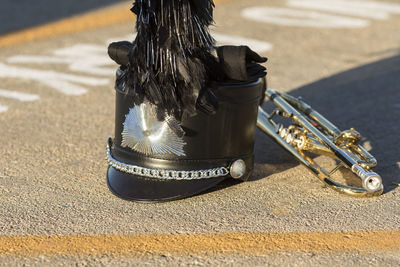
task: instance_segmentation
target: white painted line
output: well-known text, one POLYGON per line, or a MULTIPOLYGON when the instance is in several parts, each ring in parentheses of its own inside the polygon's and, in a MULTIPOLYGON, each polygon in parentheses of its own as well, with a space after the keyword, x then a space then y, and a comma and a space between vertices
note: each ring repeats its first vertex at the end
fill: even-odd
POLYGON ((20 55, 9 57, 6 62, 12 63, 57 64, 65 64, 69 66, 69 69, 73 71, 95 75, 110 76, 115 73, 115 68, 108 68, 103 66, 108 65, 112 65, 116 64, 107 56, 107 49, 104 45, 82 44, 77 44, 72 46, 56 50, 53 52, 53 56, 29 55, 20 55))
POLYGON ((8 108, 7 106, 0 105, 0 113, 5 112, 9 109, 8 108))
POLYGON ((371 23, 367 20, 336 15, 332 15, 320 12, 309 10, 299 10, 287 8, 283 8, 259 6, 245 8, 241 13, 241 16, 249 20, 265 23, 288 26, 301 27, 326 28, 359 28, 368 26, 371 23))
MULTIPOLYGON (((346 2, 349 7, 354 6, 358 6, 363 8, 367 8, 372 10, 381 11, 385 11, 389 13, 398 14, 400 14, 400 4, 396 3, 384 2, 380 1, 360 0, 340 0, 338 1, 346 2)), ((326 1, 332 2, 333 1, 327 0, 323 0, 326 1)))
POLYGON ((114 42, 125 41, 133 42, 131 41, 135 40, 137 34, 135 31, 135 33, 127 35, 123 37, 119 38, 113 38, 107 39, 105 43, 107 44, 105 45, 108 45, 114 42))
MULTIPOLYGON (((243 36, 228 35, 215 32, 212 32, 212 36, 216 39, 217 43, 217 45, 247 45, 253 50, 259 53, 262 53, 271 50, 273 46, 272 44, 267 42, 250 38, 242 37, 243 36)), ((119 38, 112 38, 107 40, 105 44, 109 44, 113 42, 123 41, 125 40, 129 41, 134 40, 135 36, 136 38, 136 33, 132 34, 134 35, 129 35, 119 38)))
POLYGON ((42 70, 27 68, 17 67, 4 64, 0 62, 0 77, 9 78, 15 78, 33 80, 44 84, 49 86, 58 91, 66 95, 81 95, 86 93, 87 89, 73 83, 95 86, 105 85, 109 83, 109 79, 101 78, 89 77, 77 75, 67 74, 49 70, 42 70))
POLYGON ((355 16, 369 18, 379 20, 384 20, 388 19, 391 13, 400 13, 400 5, 387 3, 367 1, 341 0, 334 0, 336 1, 328 0, 288 0, 288 6, 299 8, 304 8, 332 12, 342 14, 355 16))
POLYGON ((366 151, 370 152, 372 150, 372 146, 370 141, 365 141, 362 145, 366 151))
POLYGON ((34 63, 43 64, 52 64, 65 63, 69 63, 69 61, 61 58, 59 58, 52 56, 46 56, 26 55, 16 55, 18 56, 13 56, 7 59, 8 64, 9 63, 26 63, 30 64, 34 63))
POLYGON ((271 50, 273 46, 272 44, 264 41, 248 38, 239 36, 229 35, 213 32, 212 35, 216 40, 218 45, 228 45, 226 44, 235 45, 246 45, 250 47, 253 50, 259 53, 262 53, 271 50))
POLYGON ((35 94, 31 94, 19 92, 0 89, 0 97, 8 98, 11 99, 15 99, 24 102, 30 102, 37 101, 39 98, 39 96, 35 94))

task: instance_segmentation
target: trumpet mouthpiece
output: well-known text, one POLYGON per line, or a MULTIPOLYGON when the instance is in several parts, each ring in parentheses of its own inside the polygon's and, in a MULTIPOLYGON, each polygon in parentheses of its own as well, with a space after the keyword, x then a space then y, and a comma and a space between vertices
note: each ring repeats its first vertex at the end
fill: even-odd
POLYGON ((364 170, 361 166, 356 164, 352 166, 352 171, 360 177, 362 181, 363 188, 370 192, 374 192, 378 190, 382 187, 382 179, 379 174, 375 173, 376 172, 371 172, 364 170))
POLYGON ((380 176, 377 173, 371 172, 367 174, 367 175, 363 181, 363 187, 370 192, 372 192, 376 191, 380 188, 382 184, 382 180, 380 176))

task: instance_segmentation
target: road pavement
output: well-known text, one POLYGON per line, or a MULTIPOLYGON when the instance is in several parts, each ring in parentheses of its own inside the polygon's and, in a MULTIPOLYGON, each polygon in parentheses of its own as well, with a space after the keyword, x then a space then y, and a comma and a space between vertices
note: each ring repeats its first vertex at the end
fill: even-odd
POLYGON ((25 29, 29 27, 38 26, 47 23, 78 15, 120 2, 125 2, 122 0, 88 0, 80 1, 74 0, 64 1, 38 0, 34 2, 26 0, 13 1, 11 0, 2 0, 0 11, 0 34, 4 34, 25 29))
POLYGON ((394 1, 338 1, 333 5, 323 1, 303 0, 273 1, 251 0, 235 0, 217 4, 215 12, 216 25, 213 30, 219 43, 248 44, 267 57, 269 87, 300 96, 342 129, 354 127, 364 136, 362 143, 379 161, 376 172, 380 173, 384 181, 385 190, 383 196, 367 199, 360 199, 341 195, 327 188, 304 167, 260 131, 256 134, 255 169, 250 182, 227 181, 206 193, 183 200, 158 204, 145 204, 121 200, 107 191, 106 178, 105 145, 107 137, 114 134, 114 63, 106 56, 106 46, 111 40, 132 39, 133 21, 55 36, 31 42, 2 47, 0 53, 0 155, 0 234, 4 243, 0 248, 0 265, 116 265, 240 265, 262 266, 266 264, 302 266, 317 265, 356 265, 388 266, 400 264, 399 242, 387 236, 399 234, 400 216, 399 132, 400 118, 400 5, 394 1), (195 247, 203 238, 202 234, 213 235, 222 244, 209 241, 211 250, 205 252, 195 247), (143 252, 131 244, 137 235, 143 235, 143 252), (195 238, 184 249, 179 246, 180 239, 186 236, 195 238), (353 245, 359 235, 372 249, 353 245), (22 236, 32 249, 25 248, 13 238, 22 236), (235 249, 235 241, 242 238, 250 245, 235 249), (126 253, 118 254, 112 249, 126 243, 126 253), (163 235, 170 248, 160 252, 157 246, 163 243, 163 235), (273 238, 269 234, 278 234, 276 243, 261 242, 273 238), (92 243, 101 245, 88 249, 83 245, 92 243), (50 249, 62 245, 61 254, 50 249), (336 239, 331 239, 330 233, 340 234, 336 239), (297 234, 319 233, 312 237, 297 234), (223 239, 225 234, 233 234, 227 239, 223 239), (41 238, 50 238, 44 244, 41 238), (339 242, 343 247, 334 246, 339 242))

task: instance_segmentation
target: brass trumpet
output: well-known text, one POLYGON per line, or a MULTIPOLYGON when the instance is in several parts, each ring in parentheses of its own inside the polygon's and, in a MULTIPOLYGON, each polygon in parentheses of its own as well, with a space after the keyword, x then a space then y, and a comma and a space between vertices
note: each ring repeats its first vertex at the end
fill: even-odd
POLYGON ((362 197, 369 197, 381 195, 383 191, 383 186, 381 177, 370 169, 377 165, 376 159, 361 146, 358 144, 361 136, 357 131, 353 129, 341 131, 334 125, 324 117, 299 98, 294 97, 288 94, 274 90, 268 89, 265 95, 278 107, 269 114, 259 107, 258 113, 257 126, 271 137, 293 155, 299 161, 307 167, 323 182, 329 187, 341 193, 353 196, 362 197), (330 176, 343 166, 348 168, 362 180, 362 188, 345 185, 333 180, 330 176), (316 163, 312 158, 313 154, 327 156, 334 159, 339 162, 330 172, 316 163), (291 124, 287 127, 272 120, 277 117, 290 118, 291 124))

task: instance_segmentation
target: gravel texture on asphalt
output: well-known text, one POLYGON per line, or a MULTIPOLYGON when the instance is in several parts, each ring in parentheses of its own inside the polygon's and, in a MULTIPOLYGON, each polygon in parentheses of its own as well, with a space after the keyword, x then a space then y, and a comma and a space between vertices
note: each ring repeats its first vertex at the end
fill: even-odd
MULTIPOLYGON (((104 57, 106 62, 106 40, 131 34, 134 23, 106 27, 0 49, 0 64, 108 79, 103 85, 86 86, 88 93, 78 96, 67 96, 40 82, 3 75, 0 68, 0 88, 40 95, 40 101, 22 102, 0 97, 0 105, 8 105, 8 111, 0 114, 0 156, 0 232, 1 236, 20 235, 118 234, 176 234, 248 232, 252 233, 321 232, 334 232, 380 230, 400 230, 399 150, 400 112, 400 34, 400 15, 392 15, 386 20, 371 20, 369 26, 363 28, 335 29, 298 27, 267 24, 245 20, 239 12, 248 6, 265 6, 265 0, 239 0, 218 5, 215 11, 216 32, 255 39, 273 43, 273 49, 263 54, 268 57, 269 87, 298 95, 342 129, 354 127, 364 136, 363 143, 378 160, 377 170, 384 180, 385 191, 382 196, 369 199, 359 199, 341 195, 327 188, 304 167, 299 165, 292 157, 262 133, 257 131, 255 152, 256 158, 255 169, 250 182, 226 181, 209 192, 183 200, 158 204, 144 204, 121 200, 108 191, 105 176, 106 171, 105 148, 107 137, 114 135, 114 77, 111 71, 108 76, 95 75, 75 72, 63 64, 12 63, 10 57, 18 55, 50 55, 57 49, 78 44, 91 44, 104 47, 104 57)), ((396 265, 400 264, 399 251, 365 255, 340 253, 320 254, 292 252, 253 256, 235 256, 205 257, 185 255, 178 257, 159 255, 146 258, 123 258, 97 257, 84 259, 39 257, 34 259, 0 258, 0 264, 57 265, 76 263, 80 265, 130 265, 136 263, 146 265, 245 265, 260 266, 265 264, 302 266, 315 265, 396 265)), ((268 6, 285 7, 285 1, 268 1, 268 6)), ((329 160, 321 158, 321 162, 331 164, 329 160)))

